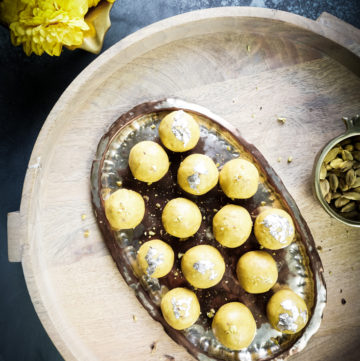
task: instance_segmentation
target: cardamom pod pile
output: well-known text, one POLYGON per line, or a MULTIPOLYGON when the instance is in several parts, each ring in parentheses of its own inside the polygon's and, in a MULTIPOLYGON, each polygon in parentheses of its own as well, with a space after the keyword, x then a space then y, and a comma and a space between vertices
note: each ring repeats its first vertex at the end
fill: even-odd
POLYGON ((344 140, 331 149, 325 157, 320 172, 320 186, 323 197, 335 210, 339 212, 345 217, 351 219, 360 220, 360 136, 354 136, 344 140))

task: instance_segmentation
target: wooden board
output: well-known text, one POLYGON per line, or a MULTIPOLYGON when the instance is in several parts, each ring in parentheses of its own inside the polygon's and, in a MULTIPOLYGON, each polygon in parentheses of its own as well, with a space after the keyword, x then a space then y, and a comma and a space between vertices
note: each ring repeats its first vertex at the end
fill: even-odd
POLYGON ((343 131, 341 116, 359 113, 360 103, 360 48, 359 31, 325 15, 317 22, 287 13, 265 9, 243 8, 209 9, 185 14, 156 23, 125 38, 99 57, 77 77, 59 100, 47 119, 34 148, 26 175, 20 211, 9 215, 9 258, 13 261, 21 261, 30 294, 41 321, 58 349, 66 360, 167 360, 166 354, 185 361, 193 359, 183 348, 174 343, 141 306, 122 278, 106 248, 92 213, 89 178, 91 164, 100 137, 119 115, 139 103, 169 97, 177 97, 206 107, 238 127, 244 138, 257 146, 280 176, 297 203, 321 251, 328 291, 328 302, 320 330, 304 351, 291 359, 296 360, 356 360, 360 357, 357 344, 360 333, 360 283, 360 233, 358 229, 347 227, 330 218, 311 194, 311 171, 315 155, 326 142, 343 131), (288 120, 281 126, 276 117, 284 117, 288 120), (157 341, 156 351, 152 353, 150 345, 157 341), (293 157, 291 164, 286 161, 289 156, 293 157))

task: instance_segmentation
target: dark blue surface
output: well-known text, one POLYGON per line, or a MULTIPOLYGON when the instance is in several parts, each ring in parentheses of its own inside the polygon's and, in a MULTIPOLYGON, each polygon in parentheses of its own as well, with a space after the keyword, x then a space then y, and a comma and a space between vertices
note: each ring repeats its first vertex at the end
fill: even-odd
MULTIPOLYGON (((30 154, 42 125, 51 109, 70 82, 97 56, 78 50, 72 52, 65 50, 59 58, 52 58, 46 55, 40 57, 34 56, 26 57, 20 48, 15 48, 11 45, 7 29, 0 28, 0 204, 0 361, 56 361, 62 359, 46 334, 36 314, 27 291, 21 264, 10 264, 7 259, 6 213, 19 210, 23 182, 30 154)), ((145 26, 162 19, 181 13, 197 9, 231 5, 268 7, 292 12, 315 20, 324 10, 360 29, 360 1, 268 0, 172 0, 117 0, 111 14, 112 25, 106 37, 103 51, 127 35, 145 26)))

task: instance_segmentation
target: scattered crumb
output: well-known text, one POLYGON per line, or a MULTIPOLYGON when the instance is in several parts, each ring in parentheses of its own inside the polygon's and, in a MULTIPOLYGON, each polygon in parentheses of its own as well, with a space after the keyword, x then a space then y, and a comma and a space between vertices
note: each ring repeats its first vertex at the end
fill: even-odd
POLYGON ((220 163, 216 163, 216 167, 219 167, 220 165, 220 163))
POLYGON ((155 129, 156 127, 153 123, 150 127, 151 129, 155 129))
POLYGON ((117 181, 116 184, 119 188, 120 187, 122 186, 122 181, 117 181))
POLYGON ((138 321, 137 320, 137 319, 136 315, 133 315, 132 317, 134 322, 138 321))
POLYGON ((214 208, 213 210, 214 212, 218 212, 218 209, 214 208))
POLYGON ((174 274, 176 276, 180 275, 179 274, 177 270, 174 274))
POLYGON ((159 208, 162 206, 158 203, 156 203, 156 207, 159 208))
POLYGON ((321 247, 320 245, 316 247, 318 249, 316 250, 322 251, 323 247, 322 249, 322 245, 321 247))
POLYGON ((284 124, 285 124, 286 120, 286 118, 282 117, 278 117, 277 119, 279 123, 284 124))
POLYGON ((289 156, 287 162, 290 163, 293 161, 293 157, 291 156, 289 156))
POLYGON ((150 345, 151 351, 151 353, 155 353, 157 349, 157 343, 159 342, 155 341, 150 345))
POLYGON ((227 285, 229 281, 227 280, 225 280, 225 282, 227 285))
POLYGON ((164 356, 166 360, 171 361, 175 361, 175 357, 174 357, 170 355, 165 354, 164 356))
POLYGON ((261 201, 260 205, 263 206, 267 205, 266 204, 266 202, 265 201, 261 201))
POLYGON ((342 289, 340 289, 340 293, 342 293, 342 289))
POLYGON ((155 234, 155 232, 151 231, 149 231, 149 236, 154 236, 155 234))
POLYGON ((155 197, 158 197, 158 194, 155 194, 155 197))
POLYGON ((87 214, 82 214, 81 217, 82 220, 85 220, 87 216, 85 215, 87 214))
POLYGON ((280 157, 278 157, 277 160, 277 162, 281 162, 282 158, 280 157))
POLYGON ((203 220, 206 220, 206 216, 203 216, 203 220))
POLYGON ((332 271, 329 271, 329 275, 333 274, 332 273, 332 271))
POLYGON ((227 146, 226 148, 229 152, 231 150, 230 146, 227 146))
POLYGON ((145 230, 144 235, 147 236, 147 232, 145 230))
POLYGON ((178 257, 179 259, 183 257, 184 253, 178 253, 178 257))
POLYGON ((345 305, 346 303, 346 301, 343 297, 341 300, 342 305, 345 305))
POLYGON ((144 201, 149 201, 149 197, 145 195, 142 197, 146 200, 144 201))
POLYGON ((213 318, 215 314, 215 311, 212 307, 208 313, 207 311, 207 317, 209 318, 213 318))
POLYGON ((277 254, 274 252, 271 254, 275 256, 277 254))
POLYGON ((252 52, 251 51, 251 46, 248 44, 246 47, 248 53, 252 52))
POLYGON ((90 231, 89 230, 85 230, 83 234, 84 236, 84 238, 88 238, 90 234, 90 231))
POLYGON ((261 244, 259 248, 262 249, 264 248, 261 244))

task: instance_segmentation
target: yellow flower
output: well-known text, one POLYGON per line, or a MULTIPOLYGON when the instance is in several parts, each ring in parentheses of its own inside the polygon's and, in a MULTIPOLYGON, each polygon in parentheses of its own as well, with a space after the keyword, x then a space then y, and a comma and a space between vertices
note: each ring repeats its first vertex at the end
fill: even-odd
POLYGON ((26 5, 21 2, 21 0, 3 0, 3 2, 0 2, 0 20, 7 25, 18 19, 18 13, 24 9, 26 5))
POLYGON ((76 47, 82 44, 84 37, 84 32, 88 31, 89 27, 84 19, 89 7, 97 4, 99 0, 4 0, 0 4, 0 20, 9 25, 11 38, 12 43, 16 46, 21 45, 28 56, 33 52, 39 56, 45 52, 51 55, 60 55, 63 46, 76 47))

